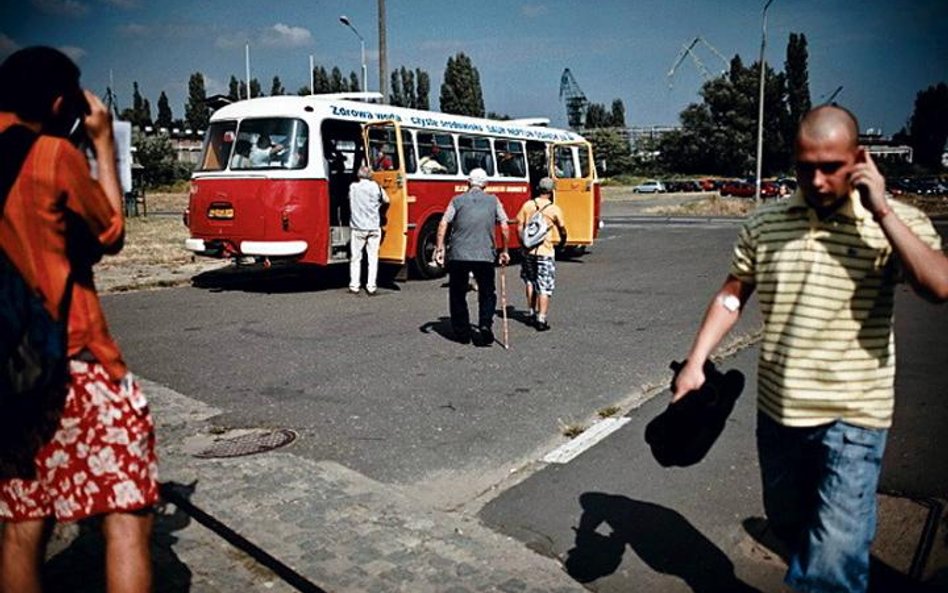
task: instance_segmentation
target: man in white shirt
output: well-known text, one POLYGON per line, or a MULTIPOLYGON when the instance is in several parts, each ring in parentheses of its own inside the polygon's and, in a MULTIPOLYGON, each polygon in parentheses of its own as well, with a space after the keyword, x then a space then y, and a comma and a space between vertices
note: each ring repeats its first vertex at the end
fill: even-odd
POLYGON ((349 189, 351 238, 350 273, 349 291, 353 294, 359 294, 361 282, 361 266, 364 248, 368 259, 366 285, 366 291, 370 296, 376 293, 377 285, 378 255, 381 238, 381 224, 380 209, 383 204, 388 204, 390 200, 386 193, 372 178, 372 173, 370 167, 362 166, 358 171, 359 179, 351 184, 349 189))

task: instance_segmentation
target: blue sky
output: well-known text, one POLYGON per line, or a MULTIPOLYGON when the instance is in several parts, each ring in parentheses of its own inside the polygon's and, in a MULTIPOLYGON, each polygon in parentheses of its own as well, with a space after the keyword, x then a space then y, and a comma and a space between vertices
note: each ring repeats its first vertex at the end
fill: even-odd
MULTIPOLYGON (((432 77, 432 105, 437 108, 440 83, 447 58, 463 50, 479 69, 487 109, 517 117, 550 117, 554 125, 565 126, 565 109, 558 95, 561 72, 568 66, 589 100, 609 105, 615 97, 624 100, 629 125, 674 125, 682 108, 696 100, 702 77, 690 59, 680 65, 670 87, 667 75, 683 45, 699 35, 728 58, 738 52, 746 65, 758 59, 763 1, 632 0, 584 2, 577 0, 471 1, 387 0, 388 68, 403 66, 425 68, 432 77)), ((210 93, 225 92, 230 75, 244 76, 244 42, 251 43, 251 75, 259 78, 266 92, 275 74, 291 92, 308 83, 308 55, 313 54, 318 64, 360 72, 359 39, 337 19, 345 13, 366 40, 370 91, 378 88, 376 1, 368 0, 239 0, 198 2, 178 0, 13 0, 0 6, 0 58, 20 47, 39 44, 61 47, 77 60, 86 86, 103 95, 112 72, 121 107, 129 106, 134 80, 155 109, 160 91, 166 91, 175 117, 183 117, 189 74, 203 72, 210 93)), ((768 12, 767 61, 782 70, 789 32, 807 34, 811 93, 815 102, 843 86, 837 101, 855 111, 863 128, 876 127, 891 135, 909 118, 917 91, 948 79, 948 3, 943 0, 774 0, 768 12)), ((695 49, 708 70, 719 70, 724 64, 701 44, 695 49)))

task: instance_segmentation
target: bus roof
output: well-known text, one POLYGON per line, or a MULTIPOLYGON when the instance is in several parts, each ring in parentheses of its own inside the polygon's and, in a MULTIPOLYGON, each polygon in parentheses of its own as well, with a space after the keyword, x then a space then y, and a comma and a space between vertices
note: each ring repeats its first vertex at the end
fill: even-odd
POLYGON ((211 118, 211 122, 249 117, 301 117, 305 119, 338 119, 362 122, 393 120, 406 127, 440 131, 479 134, 545 142, 568 142, 585 141, 582 136, 571 131, 535 125, 543 121, 539 118, 507 121, 448 114, 393 106, 355 101, 332 96, 309 95, 305 96, 283 96, 263 97, 240 101, 227 105, 214 112, 211 118))

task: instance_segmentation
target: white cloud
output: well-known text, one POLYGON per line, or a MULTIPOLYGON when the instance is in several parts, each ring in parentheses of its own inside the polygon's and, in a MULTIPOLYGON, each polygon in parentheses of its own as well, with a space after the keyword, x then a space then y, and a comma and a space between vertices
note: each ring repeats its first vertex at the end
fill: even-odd
POLYGON ((86 50, 76 46, 62 46, 58 48, 58 49, 68 56, 75 62, 79 61, 87 54, 86 50))
POLYGON ((141 0, 100 0, 104 3, 122 9, 131 9, 138 8, 141 4, 141 0))
POLYGON ((20 49, 21 47, 17 42, 5 34, 0 33, 0 57, 5 57, 20 49))
POLYGON ((240 31, 219 35, 215 41, 215 46, 222 49, 231 49, 242 46, 249 42, 252 46, 275 47, 282 48, 310 46, 314 41, 311 33, 308 29, 301 27, 295 27, 281 23, 278 23, 270 27, 254 32, 240 31))
POLYGON ((146 35, 150 32, 149 27, 138 23, 131 23, 119 26, 117 30, 120 35, 124 37, 138 37, 146 35))
POLYGON ((89 10, 89 5, 77 0, 31 0, 32 4, 41 11, 53 15, 58 16, 77 17, 85 15, 89 10))
POLYGON ((281 23, 277 23, 271 27, 264 30, 259 36, 260 43, 266 46, 277 47, 298 47, 310 45, 312 42, 312 35, 308 29, 301 27, 295 27, 281 23))
POLYGON ((529 18, 534 18, 545 14, 548 12, 548 8, 546 5, 538 4, 525 4, 521 7, 521 11, 523 15, 529 18))

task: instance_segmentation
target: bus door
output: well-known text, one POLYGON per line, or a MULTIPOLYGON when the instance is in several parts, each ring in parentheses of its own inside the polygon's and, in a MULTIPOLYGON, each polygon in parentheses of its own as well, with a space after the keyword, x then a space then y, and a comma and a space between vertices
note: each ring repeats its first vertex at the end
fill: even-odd
POLYGON ((383 211, 383 234, 379 252, 380 260, 392 263, 404 263, 406 259, 408 216, 407 186, 405 172, 405 161, 402 146, 402 136, 399 124, 392 121, 383 121, 364 124, 363 135, 368 163, 373 172, 373 177, 388 195, 391 203, 383 211))
POLYGON ((555 203, 563 210, 568 237, 568 245, 591 245, 594 238, 595 205, 594 186, 595 172, 593 166, 591 145, 587 142, 566 142, 549 144, 550 175, 555 181, 555 203), (574 159, 574 148, 578 158, 574 159))

